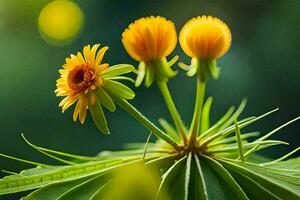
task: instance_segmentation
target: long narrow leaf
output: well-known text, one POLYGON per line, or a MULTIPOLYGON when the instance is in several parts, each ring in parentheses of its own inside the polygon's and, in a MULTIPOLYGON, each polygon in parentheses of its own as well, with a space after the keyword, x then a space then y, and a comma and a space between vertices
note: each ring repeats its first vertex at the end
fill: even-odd
POLYGON ((239 174, 248 177, 252 179, 256 182, 261 185, 266 189, 277 196, 281 199, 284 199, 295 200, 300 198, 299 189, 300 191, 300 186, 297 186, 291 185, 287 182, 281 179, 281 180, 274 178, 270 176, 266 176, 264 172, 262 173, 256 170, 254 171, 244 167, 244 166, 239 165, 229 161, 221 160, 219 161, 227 168, 234 171, 239 174))
POLYGON ((247 99, 243 99, 241 103, 233 115, 219 128, 222 129, 226 128, 231 125, 234 121, 235 120, 236 120, 243 111, 247 103, 247 99))
POLYGON ((166 133, 177 142, 179 142, 179 137, 174 127, 168 123, 165 119, 161 118, 159 118, 159 122, 161 126, 165 129, 166 133))
POLYGON ((293 154, 300 150, 300 147, 299 147, 295 149, 283 156, 273 161, 261 164, 261 166, 271 165, 281 161, 289 157, 293 154))
POLYGON ((128 73, 129 73, 135 70, 134 66, 127 64, 117 64, 119 65, 115 65, 111 66, 102 72, 101 72, 100 76, 104 78, 109 77, 113 77, 121 75, 128 73))
POLYGON ((21 135, 23 139, 29 146, 43 154, 47 156, 56 160, 65 164, 73 165, 76 164, 72 162, 61 158, 51 154, 46 151, 43 151, 41 148, 37 147, 31 143, 25 138, 24 134, 21 134, 21 135))
POLYGON ((104 161, 91 162, 83 164, 79 164, 72 166, 67 166, 55 169, 50 171, 48 170, 43 173, 39 173, 34 175, 26 176, 19 176, 7 179, 8 178, 0 179, 0 195, 5 194, 15 193, 17 192, 30 190, 42 187, 51 184, 74 180, 91 176, 102 173, 127 164, 128 163, 136 162, 135 160, 129 159, 117 160, 102 162, 104 161))
POLYGON ((128 87, 123 84, 120 83, 112 80, 105 80, 104 85, 103 87, 111 94, 117 97, 127 99, 133 99, 135 95, 133 91, 128 87))
POLYGON ((238 146, 238 149, 241 161, 243 162, 244 161, 243 148, 241 137, 241 133, 236 120, 234 122, 235 128, 236 138, 238 146))
POLYGON ((198 155, 194 155, 194 158, 196 163, 199 179, 199 188, 197 188, 195 189, 199 191, 199 198, 204 200, 208 199, 207 189, 206 188, 206 184, 205 182, 203 173, 199 158, 198 159, 198 155))
POLYGON ((177 189, 177 191, 182 191, 182 194, 175 199, 180 199, 180 196, 184 197, 184 184, 182 189, 179 185, 175 188, 174 187, 172 184, 174 180, 183 169, 184 163, 185 163, 187 158, 185 157, 183 157, 170 167, 167 172, 166 171, 162 177, 162 181, 159 187, 159 190, 157 194, 157 200, 166 200, 166 193, 168 198, 169 199, 171 200, 172 196, 172 191, 171 193, 170 189, 177 189))
POLYGON ((209 97, 204 104, 202 112, 201 123, 200 131, 200 135, 204 132, 209 129, 210 125, 210 112, 213 99, 212 97, 209 97))
POLYGON ((198 138, 199 142, 200 140, 201 139, 211 135, 215 130, 229 118, 234 111, 234 106, 230 107, 229 109, 220 120, 219 120, 206 131, 203 134, 202 132, 198 138))
POLYGON ((113 101, 110 96, 109 96, 105 90, 100 87, 96 89, 96 95, 98 99, 99 102, 110 111, 113 112, 115 111, 116 107, 113 101))
MULTIPOLYGON (((208 146, 209 147, 210 147, 226 144, 236 141, 236 136, 230 136, 232 137, 228 137, 218 141, 210 143, 208 146)), ((252 132, 248 133, 245 133, 241 134, 241 139, 244 140, 252 137, 256 137, 260 135, 260 133, 258 132, 252 132)))
POLYGON ((237 198, 237 199, 242 200, 249 200, 249 199, 246 195, 242 189, 230 174, 219 162, 210 158, 206 156, 204 156, 206 160, 210 165, 223 179, 226 183, 231 189, 235 194, 237 198))
MULTIPOLYGON (((283 128, 296 121, 300 119, 300 117, 298 117, 294 119, 289 121, 286 123, 278 127, 265 135, 256 140, 257 141, 262 141, 273 135, 273 134, 277 132, 283 128)), ((245 153, 245 157, 248 156, 256 150, 257 147, 258 149, 258 146, 256 146, 254 147, 245 153)))
POLYGON ((189 188, 190 182, 191 176, 190 178, 191 172, 192 157, 192 153, 189 153, 188 158, 187 156, 186 169, 185 174, 184 189, 184 200, 188 200, 189 196, 189 188))
POLYGON ((93 120, 98 129, 103 133, 108 134, 110 133, 109 130, 107 123, 106 118, 103 111, 102 107, 97 101, 96 104, 90 107, 89 108, 90 113, 93 120))
MULTIPOLYGON (((202 144, 202 145, 206 145, 217 138, 221 136, 227 135, 229 133, 235 129, 234 125, 229 127, 223 130, 216 133, 205 140, 202 144)), ((264 114, 259 116, 260 117, 256 117, 253 119, 248 121, 241 124, 238 123, 238 124, 240 128, 241 129, 261 119, 279 110, 277 109, 279 108, 272 110, 264 114)))
MULTIPOLYGON (((266 148, 270 146, 283 144, 285 145, 289 144, 287 143, 282 141, 274 140, 268 140, 264 141, 258 142, 247 143, 249 144, 244 144, 243 147, 244 150, 249 149, 253 147, 258 145, 260 150, 261 149, 266 148)), ((220 153, 227 152, 238 151, 238 148, 240 148, 236 145, 232 145, 232 146, 220 148, 212 148, 207 150, 208 153, 220 153)))

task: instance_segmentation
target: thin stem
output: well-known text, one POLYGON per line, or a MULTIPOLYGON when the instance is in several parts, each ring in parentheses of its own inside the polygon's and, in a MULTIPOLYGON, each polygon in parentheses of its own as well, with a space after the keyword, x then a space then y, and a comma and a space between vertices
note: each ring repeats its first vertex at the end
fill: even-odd
POLYGON ((268 162, 260 164, 262 166, 274 164, 283 160, 287 158, 293 154, 300 150, 300 147, 297 148, 285 155, 275 160, 268 162))
POLYGON ((194 144, 197 140, 197 136, 198 136, 202 112, 206 86, 205 77, 200 74, 202 72, 198 71, 197 86, 196 97, 194 111, 193 117, 190 130, 190 136, 189 145, 191 146, 195 145, 194 144))
POLYGON ((154 134, 158 137, 164 140, 175 148, 175 149, 180 150, 180 148, 178 144, 164 132, 156 126, 143 115, 134 107, 128 102, 126 100, 114 97, 113 96, 114 101, 121 107, 130 114, 138 121, 144 125, 147 128, 154 134))
POLYGON ((166 81, 156 81, 158 86, 165 101, 171 115, 177 130, 181 136, 184 142, 185 145, 187 142, 186 130, 184 124, 176 107, 174 103, 173 99, 171 95, 166 81))
POLYGON ((238 126, 237 120, 234 121, 235 128, 236 140, 238 145, 239 155, 241 156, 239 156, 242 162, 244 162, 243 147, 242 145, 241 134, 240 130, 238 126))
POLYGON ((149 136, 147 138, 146 143, 144 148, 143 159, 144 160, 145 160, 148 147, 149 142, 152 134, 152 132, 150 132, 149 136))

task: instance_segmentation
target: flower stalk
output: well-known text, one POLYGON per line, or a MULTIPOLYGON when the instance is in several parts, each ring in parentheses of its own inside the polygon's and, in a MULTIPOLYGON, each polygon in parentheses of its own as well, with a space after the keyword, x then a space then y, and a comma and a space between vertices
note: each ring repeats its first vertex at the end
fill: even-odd
POLYGON ((164 140, 171 145, 177 150, 180 150, 180 146, 171 138, 165 133, 150 121, 133 106, 127 101, 125 99, 121 99, 116 97, 113 97, 114 101, 122 108, 130 114, 138 121, 151 131, 152 131, 153 134, 160 138, 164 140))
POLYGON ((198 58, 196 63, 195 61, 195 65, 199 65, 197 67, 197 87, 195 104, 193 116, 191 125, 190 130, 189 147, 194 146, 197 141, 197 137, 199 133, 200 129, 201 118, 204 100, 205 94, 206 84, 205 71, 207 67, 208 63, 206 60, 198 60, 198 58))
POLYGON ((171 115, 177 130, 183 140, 184 144, 188 143, 187 142, 187 140, 186 129, 178 111, 171 95, 166 81, 156 81, 158 86, 165 101, 171 115))

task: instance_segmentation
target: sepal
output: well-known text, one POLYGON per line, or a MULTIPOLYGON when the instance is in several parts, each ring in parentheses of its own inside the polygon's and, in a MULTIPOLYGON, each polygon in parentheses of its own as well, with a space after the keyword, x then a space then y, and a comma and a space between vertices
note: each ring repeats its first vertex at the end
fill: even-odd
POLYGON ((142 84, 143 80, 146 87, 150 87, 154 81, 167 81, 171 78, 175 76, 177 73, 177 71, 173 71, 171 68, 177 61, 179 57, 175 56, 169 61, 165 58, 158 60, 146 62, 143 61, 139 63, 139 64, 137 72, 137 77, 135 82, 135 86, 138 87, 142 84))
POLYGON ((191 60, 191 64, 189 65, 187 65, 181 62, 178 64, 180 68, 181 68, 186 71, 187 71, 187 76, 192 77, 197 74, 198 74, 199 78, 204 79, 208 76, 209 76, 215 80, 219 78, 220 70, 219 66, 218 68, 217 65, 217 61, 215 60, 211 60, 203 59, 201 60, 197 58, 192 58, 191 60))

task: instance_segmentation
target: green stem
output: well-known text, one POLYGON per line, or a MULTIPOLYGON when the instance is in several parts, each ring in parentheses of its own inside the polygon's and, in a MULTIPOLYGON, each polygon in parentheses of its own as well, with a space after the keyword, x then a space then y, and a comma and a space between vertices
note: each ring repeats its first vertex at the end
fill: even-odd
POLYGON ((159 88, 165 101, 171 115, 177 130, 181 136, 185 144, 187 143, 186 130, 184 124, 176 107, 174 103, 173 99, 171 95, 166 81, 156 81, 159 88))
POLYGON ((197 138, 200 128, 200 124, 202 112, 203 105, 205 93, 206 84, 204 75, 201 74, 200 70, 198 71, 197 86, 196 97, 194 111, 193 117, 190 130, 190 134, 189 145, 192 146, 194 145, 197 140, 197 138))
POLYGON ((143 115, 134 107, 127 101, 126 100, 114 97, 113 96, 114 101, 121 107, 130 114, 138 121, 144 125, 147 128, 154 134, 158 137, 164 140, 175 148, 175 149, 180 150, 180 148, 178 144, 171 138, 169 136, 156 126, 143 115))

